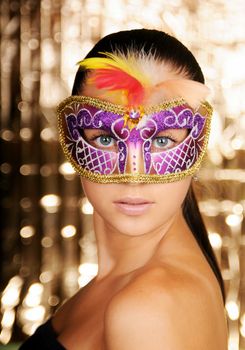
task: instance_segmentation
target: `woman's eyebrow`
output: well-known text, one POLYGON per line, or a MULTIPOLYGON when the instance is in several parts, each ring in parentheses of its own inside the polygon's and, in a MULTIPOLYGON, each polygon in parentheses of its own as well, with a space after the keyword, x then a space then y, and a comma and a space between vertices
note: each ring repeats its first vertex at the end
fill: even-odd
POLYGON ((100 128, 84 128, 85 133, 87 131, 93 133, 97 133, 95 132, 102 133, 106 133, 111 134, 111 130, 108 129, 108 130, 100 128))

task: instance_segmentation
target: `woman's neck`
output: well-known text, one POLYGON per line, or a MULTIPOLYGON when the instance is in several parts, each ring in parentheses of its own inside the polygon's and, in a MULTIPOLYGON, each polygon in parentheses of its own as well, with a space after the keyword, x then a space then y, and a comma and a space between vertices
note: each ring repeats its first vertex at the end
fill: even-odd
POLYGON ((167 255, 172 250, 176 241, 176 235, 178 232, 178 228, 185 223, 181 211, 179 211, 165 223, 153 231, 142 235, 136 232, 134 236, 125 235, 123 232, 119 232, 110 225, 96 212, 94 212, 94 227, 97 241, 98 257, 98 262, 99 268, 96 280, 111 276, 117 276, 131 272, 146 265, 158 251, 160 247, 165 249, 167 255))

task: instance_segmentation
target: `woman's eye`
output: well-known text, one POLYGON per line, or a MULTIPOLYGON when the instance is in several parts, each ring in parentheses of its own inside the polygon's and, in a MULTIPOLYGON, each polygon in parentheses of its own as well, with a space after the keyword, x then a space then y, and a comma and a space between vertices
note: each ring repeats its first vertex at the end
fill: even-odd
POLYGON ((160 136, 158 137, 157 137, 153 140, 152 145, 155 148, 159 149, 164 150, 174 147, 176 142, 172 138, 165 136, 160 136))
POLYGON ((108 135, 101 135, 96 137, 92 140, 97 146, 98 147, 111 147, 115 145, 115 139, 112 137, 108 135))

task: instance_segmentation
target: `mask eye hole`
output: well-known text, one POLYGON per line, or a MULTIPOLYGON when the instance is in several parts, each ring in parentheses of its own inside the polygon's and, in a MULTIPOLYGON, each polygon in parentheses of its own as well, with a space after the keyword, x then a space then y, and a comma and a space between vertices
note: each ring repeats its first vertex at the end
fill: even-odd
POLYGON ((165 151, 171 149, 175 147, 185 140, 185 139, 188 135, 190 131, 189 129, 167 129, 163 131, 161 131, 156 135, 154 137, 152 141, 151 151, 152 153, 165 151))
POLYGON ((101 149, 112 151, 117 151, 117 141, 113 135, 112 137, 111 132, 100 129, 84 129, 82 130, 81 131, 81 136, 92 146, 96 148, 101 149))
POLYGON ((157 136, 159 137, 155 137, 152 142, 152 147, 156 149, 165 150, 174 147, 176 140, 171 137, 167 136, 157 136))

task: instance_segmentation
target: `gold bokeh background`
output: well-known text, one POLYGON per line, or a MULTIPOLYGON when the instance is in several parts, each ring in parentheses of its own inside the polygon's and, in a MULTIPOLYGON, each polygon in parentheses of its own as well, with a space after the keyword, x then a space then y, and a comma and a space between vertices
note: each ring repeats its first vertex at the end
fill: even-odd
POLYGON ((0 4, 1 10, 1 67, 1 130, 0 135, 1 147, 0 180, 1 196, 1 317, 0 342, 4 345, 20 341, 33 332, 61 303, 89 281, 96 273, 96 249, 91 220, 93 209, 83 194, 78 177, 64 159, 57 140, 55 107, 64 98, 69 96, 78 62, 102 36, 120 30, 145 27, 163 30, 175 36, 193 52, 200 64, 212 93, 209 100, 215 108, 208 154, 205 164, 199 175, 200 182, 197 186, 200 207, 209 231, 209 238, 217 256, 225 283, 227 298, 225 309, 229 324, 229 350, 245 350, 245 306, 244 255, 245 241, 244 228, 245 188, 245 156, 245 28, 244 24, 245 4, 243 0, 226 1, 222 0, 161 0, 157 1, 137 0, 20 0, 2 0, 0 4))

